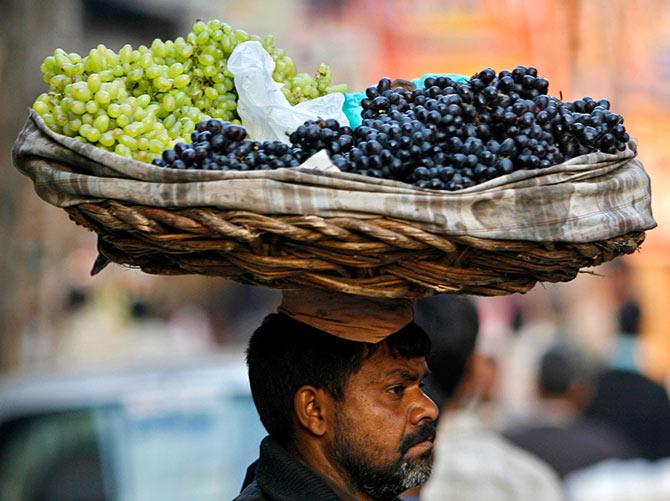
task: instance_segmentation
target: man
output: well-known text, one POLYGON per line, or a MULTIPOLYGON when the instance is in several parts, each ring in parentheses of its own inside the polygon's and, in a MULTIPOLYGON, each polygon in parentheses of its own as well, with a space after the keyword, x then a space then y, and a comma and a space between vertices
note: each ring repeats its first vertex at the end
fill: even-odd
POLYGON ((641 373, 637 353, 641 346, 640 331, 642 312, 636 300, 632 296, 620 308, 618 314, 619 333, 615 340, 615 353, 609 368, 598 376, 594 395, 584 412, 586 416, 606 423, 626 436, 635 447, 641 457, 653 461, 670 457, 670 399, 664 387, 641 373))
POLYGON ((250 340, 247 356, 252 394, 262 422, 270 435, 262 441, 259 461, 252 467, 237 501, 266 500, 302 500, 306 501, 395 499, 401 492, 425 482, 430 475, 437 406, 423 393, 422 384, 427 372, 425 359, 430 345, 427 335, 406 316, 388 322, 398 309, 391 303, 382 314, 368 305, 336 303, 340 316, 333 321, 319 297, 303 295, 299 300, 268 316, 250 340), (382 335, 363 336, 368 342, 346 339, 342 337, 370 330, 370 325, 383 324, 382 335), (357 325, 350 316, 358 307, 361 322, 357 325), (326 327, 327 332, 313 325, 326 327))
POLYGON ((634 457, 635 453, 634 449, 624 436, 606 424, 583 416, 583 410, 592 395, 592 382, 591 371, 580 352, 568 345, 557 345, 546 351, 540 362, 537 385, 539 404, 532 418, 526 422, 515 426, 506 433, 506 437, 515 444, 540 458, 552 466, 559 476, 563 479, 569 474, 608 459, 625 459, 634 457))
POLYGON ((532 455, 516 447, 495 432, 485 426, 480 417, 480 407, 483 401, 490 400, 496 373, 496 364, 490 356, 486 356, 480 344, 478 312, 474 303, 468 297, 443 295, 417 300, 417 322, 429 334, 432 346, 428 362, 431 369, 430 384, 431 396, 435 391, 441 397, 442 413, 435 449, 436 458, 432 477, 420 494, 421 501, 477 501, 484 500, 507 501, 558 501, 563 499, 558 479, 547 465, 532 455))

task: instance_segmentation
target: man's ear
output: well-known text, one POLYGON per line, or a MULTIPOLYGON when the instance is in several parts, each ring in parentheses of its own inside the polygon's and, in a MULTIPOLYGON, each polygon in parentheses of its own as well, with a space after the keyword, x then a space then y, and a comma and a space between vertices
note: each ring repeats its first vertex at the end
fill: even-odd
POLYGON ((332 410, 332 398, 328 393, 323 390, 310 385, 306 385, 299 388, 296 393, 294 399, 294 405, 297 421, 304 428, 313 434, 319 437, 325 435, 333 415, 332 410))

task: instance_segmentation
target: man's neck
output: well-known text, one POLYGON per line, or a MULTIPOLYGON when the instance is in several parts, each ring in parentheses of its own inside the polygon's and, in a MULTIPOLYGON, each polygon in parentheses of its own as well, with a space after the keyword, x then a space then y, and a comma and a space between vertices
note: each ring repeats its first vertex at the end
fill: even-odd
POLYGON ((374 498, 367 495, 352 487, 347 478, 345 473, 332 463, 321 447, 309 440, 301 441, 299 438, 295 441, 300 443, 300 446, 291 448, 291 453, 306 466, 312 470, 328 484, 338 497, 345 501, 374 501, 374 498))
POLYGON ((574 421, 579 416, 579 412, 576 405, 566 399, 558 398, 545 397, 541 399, 541 405, 538 406, 536 410, 536 415, 543 421, 559 426, 564 426, 574 421))

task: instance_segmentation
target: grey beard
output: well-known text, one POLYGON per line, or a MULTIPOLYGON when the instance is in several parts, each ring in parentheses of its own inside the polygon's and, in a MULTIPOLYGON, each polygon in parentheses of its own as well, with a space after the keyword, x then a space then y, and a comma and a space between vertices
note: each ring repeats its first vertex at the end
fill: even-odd
POLYGON ((413 464, 407 461, 403 461, 391 479, 389 476, 380 476, 368 471, 368 477, 357 485, 360 490, 366 494, 378 500, 394 499, 405 490, 422 485, 427 481, 430 475, 432 468, 430 464, 413 464))
POLYGON ((428 479, 432 470, 432 465, 428 459, 429 453, 416 463, 406 460, 381 470, 373 468, 350 455, 344 455, 339 450, 336 456, 340 464, 347 473, 350 482, 353 487, 377 500, 395 499, 401 493, 408 489, 424 484, 428 479))
POLYGON ((383 465, 376 464, 374 451, 368 451, 366 455, 366 448, 364 444, 356 440, 348 431, 348 423, 338 420, 336 429, 335 442, 329 453, 334 462, 340 466, 341 470, 347 477, 350 485, 354 488, 378 500, 394 499, 401 493, 408 489, 421 485, 427 481, 432 470, 432 451, 427 451, 415 460, 404 459, 404 456, 412 446, 419 443, 423 440, 435 440, 435 422, 427 423, 414 433, 404 438, 399 448, 400 458, 394 463, 383 465))
POLYGON ((432 471, 432 466, 430 463, 426 465, 413 465, 408 462, 403 462, 400 470, 400 474, 403 479, 403 488, 401 492, 411 488, 423 485, 429 478, 432 471))

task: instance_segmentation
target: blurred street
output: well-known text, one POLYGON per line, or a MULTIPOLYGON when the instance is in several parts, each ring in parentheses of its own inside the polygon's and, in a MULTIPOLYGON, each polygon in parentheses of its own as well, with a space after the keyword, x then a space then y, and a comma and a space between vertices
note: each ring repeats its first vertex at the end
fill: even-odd
MULTIPOLYGON (((150 45, 153 38, 172 39, 187 34, 195 20, 216 18, 257 35, 273 34, 300 71, 314 74, 321 62, 331 65, 334 83, 347 83, 350 91, 360 90, 384 77, 411 79, 427 73, 471 74, 489 66, 499 71, 521 64, 534 66, 550 81, 549 94, 572 100, 584 96, 609 99, 638 145, 639 157, 652 179, 653 211, 659 227, 649 232, 639 252, 584 273, 570 283, 540 284, 527 294, 493 298, 473 298, 479 316, 478 352, 487 358, 481 370, 491 371, 478 413, 485 427, 504 434, 520 447, 543 456, 527 433, 535 426, 582 426, 581 417, 611 419, 603 409, 619 398, 597 393, 608 371, 629 370, 654 387, 648 392, 662 398, 670 383, 670 213, 670 143, 666 138, 670 123, 670 2, 659 0, 472 0, 404 2, 399 0, 236 0, 177 2, 173 0, 0 0, 0 7, 0 217, 0 381, 11 382, 97 374, 114 375, 156 370, 160 374, 174 366, 198 368, 226 357, 236 378, 244 376, 243 353, 250 334, 280 302, 280 292, 203 276, 153 276, 112 264, 95 277, 88 275, 97 256, 95 235, 69 221, 66 212, 39 200, 31 183, 11 165, 11 147, 36 96, 48 88, 40 76, 40 63, 58 47, 81 54, 101 43, 116 51, 125 43, 150 45), (542 386, 542 368, 549 372, 564 362, 557 371, 565 386, 542 386), (588 385, 583 393, 566 372, 588 385)), ((238 414, 228 418, 224 407, 210 406, 202 395, 193 398, 201 420, 189 418, 184 409, 143 408, 128 404, 126 389, 112 390, 119 381, 109 383, 109 398, 88 414, 68 415, 84 437, 102 429, 118 463, 150 461, 153 456, 170 455, 147 430, 205 430, 186 453, 197 458, 196 444, 205 447, 208 456, 192 470, 203 477, 238 460, 232 457, 218 462, 215 451, 206 448, 208 441, 248 434, 251 444, 238 445, 243 454, 252 454, 262 433, 244 380, 230 392, 221 375, 214 375, 213 395, 227 394, 238 414)), ((593 486, 603 477, 612 482, 618 463, 587 478, 568 475, 605 459, 656 461, 656 485, 670 485, 670 466, 662 462, 670 456, 670 420, 662 430, 648 431, 660 441, 668 434, 668 449, 646 452, 648 437, 622 435, 628 444, 587 465, 567 459, 557 467, 545 458, 578 500, 618 499, 593 486)), ((33 427, 25 440, 2 449, 19 431, 3 429, 0 420, 0 494, 22 472, 2 470, 3 456, 40 443, 40 437, 60 435, 57 421, 33 427)), ((233 481, 223 489, 201 483, 203 499, 226 498, 240 489, 233 481)), ((116 491, 115 499, 144 499, 157 482, 116 491)), ((199 385, 186 376, 175 385, 188 393, 199 385)), ((167 469, 142 473, 154 479, 181 466, 173 464, 167 469)), ((173 447, 183 447, 191 435, 175 437, 173 447)), ((38 470, 28 451, 20 459, 38 470)), ((60 402, 53 412, 65 412, 69 406, 60 402)), ((635 426, 612 419, 613 426, 635 426)), ((157 385, 156 394, 173 389, 157 385)), ((640 400, 637 409, 651 401, 640 400)))

